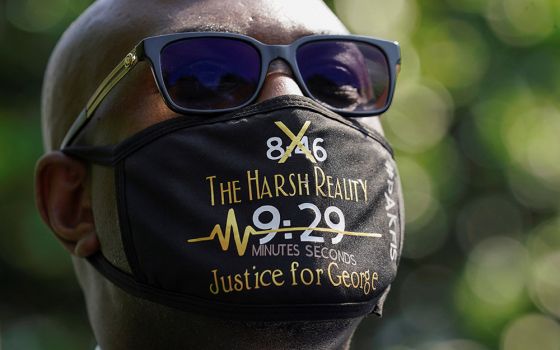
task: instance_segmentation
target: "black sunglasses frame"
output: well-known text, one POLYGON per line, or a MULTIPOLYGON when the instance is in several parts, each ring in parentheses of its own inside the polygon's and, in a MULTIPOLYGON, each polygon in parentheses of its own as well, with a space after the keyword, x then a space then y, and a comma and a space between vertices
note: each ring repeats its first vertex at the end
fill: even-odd
POLYGON ((400 48, 398 43, 365 36, 351 35, 312 35, 302 37, 287 45, 267 45, 251 37, 240 34, 220 32, 185 32, 145 38, 138 44, 134 48, 101 83, 68 131, 62 143, 61 148, 68 146, 86 125, 99 105, 111 90, 139 61, 148 60, 159 91, 168 107, 175 112, 182 114, 213 114, 229 112, 242 108, 254 102, 263 86, 270 63, 277 59, 282 59, 290 65, 296 81, 305 95, 313 99, 330 110, 346 117, 354 117, 378 115, 383 113, 390 107, 394 93, 396 82, 397 68, 401 63, 400 48), (161 52, 168 45, 185 39, 200 38, 213 38, 227 38, 242 41, 256 48, 260 56, 261 64, 258 84, 252 96, 244 103, 231 108, 207 110, 184 108, 175 103, 167 90, 163 77, 161 62, 161 52), (305 83, 298 66, 296 57, 297 51, 301 46, 309 42, 332 41, 342 41, 341 40, 367 44, 377 47, 387 60, 389 73, 389 89, 385 105, 378 109, 366 111, 350 111, 331 107, 317 99, 311 94, 305 83))

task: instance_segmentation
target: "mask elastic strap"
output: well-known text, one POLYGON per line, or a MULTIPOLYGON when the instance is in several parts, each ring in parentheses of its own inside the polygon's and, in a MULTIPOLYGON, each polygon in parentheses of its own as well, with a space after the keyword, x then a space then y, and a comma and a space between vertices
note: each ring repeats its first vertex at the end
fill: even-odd
POLYGON ((115 150, 115 146, 73 146, 60 150, 65 154, 69 156, 84 160, 89 161, 96 164, 107 166, 111 166, 116 163, 115 150))

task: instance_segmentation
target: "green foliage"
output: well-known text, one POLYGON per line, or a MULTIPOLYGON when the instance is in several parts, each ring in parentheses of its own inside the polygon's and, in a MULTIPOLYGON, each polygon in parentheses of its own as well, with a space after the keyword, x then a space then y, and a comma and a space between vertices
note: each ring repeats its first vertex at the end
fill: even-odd
MULTIPOLYGON (((520 344, 533 344, 532 349, 560 349, 558 334, 560 311, 560 282, 556 274, 560 260, 560 115, 560 3, 555 0, 451 0, 435 2, 414 0, 325 0, 352 32, 400 41, 402 49, 403 63, 393 107, 382 118, 387 136, 394 145, 405 192, 407 220, 407 235, 400 271, 386 305, 384 319, 368 318, 359 329, 352 348, 359 349, 521 349, 520 344)), ((94 343, 87 322, 79 288, 75 281, 68 256, 39 220, 33 201, 33 165, 42 153, 39 110, 42 78, 49 55, 64 29, 87 7, 91 0, 4 0, 0 2, 0 254, 0 349, 84 349, 94 343)))

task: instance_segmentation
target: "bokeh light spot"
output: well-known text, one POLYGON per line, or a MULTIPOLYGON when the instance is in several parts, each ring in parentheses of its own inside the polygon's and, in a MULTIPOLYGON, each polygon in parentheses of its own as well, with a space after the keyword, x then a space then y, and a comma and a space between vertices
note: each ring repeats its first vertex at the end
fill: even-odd
POLYGON ((393 137, 391 138, 396 148, 409 153, 419 153, 425 151, 439 143, 445 137, 452 119, 452 113, 453 103, 449 94, 445 89, 419 84, 412 84, 410 85, 400 85, 395 98, 398 101, 387 114, 384 123, 390 133, 393 137))
MULTIPOLYGON (((421 63, 420 58, 417 51, 413 45, 409 42, 404 42, 399 42, 401 49, 401 56, 405 62, 401 68, 400 72, 397 77, 397 90, 400 89, 400 85, 415 84, 421 79, 421 63)), ((392 102, 394 104, 399 104, 401 101, 397 99, 392 102)))
POLYGON ((495 34, 505 43, 512 46, 530 46, 538 43, 545 39, 554 31, 555 27, 553 12, 551 4, 553 0, 490 0, 486 9, 485 14, 486 19, 495 34))
POLYGON ((556 218, 542 223, 529 234, 527 245, 530 254, 532 258, 543 256, 560 251, 560 217, 556 217, 556 218))
POLYGON ((401 41, 409 35, 415 27, 418 15, 417 5, 415 0, 394 0, 390 1, 380 0, 335 0, 335 9, 341 20, 355 32, 401 41))
POLYGON ((405 207, 406 231, 406 243, 403 250, 403 256, 414 259, 422 258, 437 250, 444 242, 446 237, 447 223, 447 218, 445 212, 438 201, 433 192, 433 184, 432 179, 424 167, 410 157, 403 156, 399 156, 398 161, 399 171, 402 181, 405 207))
POLYGON ((420 51, 423 69, 426 75, 433 77, 449 88, 466 90, 472 97, 479 89, 472 87, 485 75, 488 64, 488 51, 480 35, 475 28, 466 22, 455 20, 435 23, 426 30, 421 40, 420 51))
POLYGON ((509 186, 518 201, 520 201, 525 207, 541 211, 553 209, 560 210, 560 188, 551 188, 531 174, 519 168, 513 167, 507 169, 507 178, 509 186))
POLYGON ((511 24, 518 32, 528 36, 532 36, 540 38, 544 38, 550 34, 554 28, 554 23, 553 10, 551 4, 551 0, 503 0, 504 13, 511 24))
POLYGON ((542 181, 552 189, 560 188, 560 111, 551 105, 539 106, 535 101, 535 105, 532 109, 518 111, 511 117, 509 125, 505 125, 504 130, 508 148, 510 154, 523 169, 537 178, 542 181))
POLYGON ((69 0, 51 0, 47 3, 41 0, 8 0, 6 4, 6 16, 10 23, 22 30, 30 32, 41 32, 50 29, 59 23, 65 16, 67 12, 69 4, 69 0))
POLYGON ((550 318, 537 314, 530 314, 521 317, 513 321, 507 328, 502 335, 501 350, 526 350, 530 349, 547 350, 558 350, 560 347, 560 325, 550 318))
POLYGON ((557 109, 550 107, 535 111, 532 119, 535 121, 535 125, 529 136, 527 147, 526 159, 528 170, 547 183, 552 187, 556 188, 560 188, 560 113, 557 109))
POLYGON ((509 303, 497 304, 493 302, 487 302, 479 297, 479 295, 473 291, 465 275, 459 279, 454 292, 455 302, 459 317, 463 323, 461 327, 469 333, 474 334, 480 339, 484 338, 488 341, 496 338, 497 335, 510 320, 518 315, 530 306, 530 300, 525 297, 512 300, 509 303))
POLYGON ((398 160, 399 173, 401 178, 405 200, 405 204, 406 220, 407 224, 413 223, 425 216, 429 215, 433 203, 433 188, 430 176, 424 168, 416 161, 409 157, 401 156, 398 160))
POLYGON ((531 286, 532 295, 536 302, 543 310, 552 314, 560 318, 560 275, 559 271, 560 265, 560 250, 539 258, 533 265, 533 276, 531 286))
POLYGON ((512 302, 521 297, 524 290, 526 277, 527 277, 528 255, 526 250, 519 242, 508 237, 493 237, 485 240, 478 244, 469 256, 466 267, 466 279, 470 287, 477 296, 486 302, 494 304, 507 304, 512 302))

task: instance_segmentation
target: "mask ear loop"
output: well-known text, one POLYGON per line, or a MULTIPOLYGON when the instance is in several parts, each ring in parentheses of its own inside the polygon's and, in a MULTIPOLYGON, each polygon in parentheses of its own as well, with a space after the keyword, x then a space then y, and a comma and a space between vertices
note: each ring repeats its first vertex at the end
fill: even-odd
POLYGON ((61 151, 65 154, 72 157, 87 161, 100 165, 109 166, 113 166, 116 164, 117 160, 115 156, 115 146, 112 145, 108 146, 73 146, 62 149, 61 151))

